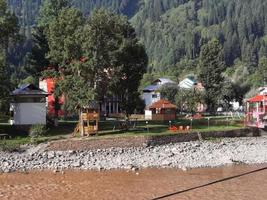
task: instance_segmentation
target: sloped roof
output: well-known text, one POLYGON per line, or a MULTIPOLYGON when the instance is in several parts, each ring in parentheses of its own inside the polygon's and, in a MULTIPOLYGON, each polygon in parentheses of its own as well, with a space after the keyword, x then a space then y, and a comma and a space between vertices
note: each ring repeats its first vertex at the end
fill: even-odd
POLYGON ((180 82, 179 85, 180 87, 186 89, 190 89, 194 87, 197 83, 196 81, 191 79, 192 78, 186 78, 180 82))
POLYGON ((153 81, 153 84, 148 86, 143 89, 144 92, 150 92, 154 91, 159 90, 162 85, 170 83, 175 84, 177 83, 169 79, 165 78, 158 78, 160 79, 155 79, 157 80, 153 81), (158 84, 156 83, 160 82, 160 84, 158 84))
POLYGON ((175 109, 178 107, 168 101, 163 99, 161 100, 160 100, 154 103, 150 106, 149 105, 149 109, 162 108, 171 109, 175 109))
POLYGON ((142 90, 145 92, 147 91, 150 92, 158 90, 160 87, 160 85, 150 85, 146 87, 142 90))
POLYGON ((255 96, 251 98, 246 100, 248 102, 253 102, 251 103, 255 102, 258 102, 267 101, 267 95, 258 95, 256 96, 255 96))
POLYGON ((176 84, 175 83, 175 82, 167 78, 161 78, 157 79, 152 83, 161 82, 161 84, 172 83, 176 84))
POLYGON ((38 87, 34 86, 36 85, 30 84, 23 84, 25 85, 21 85, 18 89, 15 89, 12 93, 11 91, 11 96, 24 95, 43 95, 45 96, 49 94, 47 93, 38 87))

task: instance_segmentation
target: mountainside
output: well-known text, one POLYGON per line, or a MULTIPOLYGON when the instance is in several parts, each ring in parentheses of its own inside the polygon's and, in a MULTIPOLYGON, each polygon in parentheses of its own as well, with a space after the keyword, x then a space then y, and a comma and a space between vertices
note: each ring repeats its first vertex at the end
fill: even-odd
MULTIPOLYGON (((149 71, 164 74, 180 74, 194 72, 196 69, 195 63, 199 56, 201 46, 214 37, 219 38, 224 50, 225 60, 227 66, 234 66, 231 72, 236 71, 242 62, 242 70, 247 72, 247 74, 254 73, 257 69, 259 59, 267 54, 267 0, 164 0, 73 0, 72 4, 81 9, 87 16, 94 8, 105 7, 122 14, 127 15, 136 29, 137 33, 141 40, 145 44, 150 60, 150 66, 149 71)), ((25 27, 32 27, 35 23, 42 0, 8 0, 10 7, 19 17, 21 25, 25 27)))
MULTIPOLYGON (((126 15, 130 18, 138 12, 139 1, 137 0, 70 0, 71 4, 76 7, 82 10, 83 13, 87 15, 93 10, 99 8, 104 7, 109 9, 115 12, 120 13, 126 15)), ((43 0, 7 0, 11 10, 16 13, 20 20, 20 23, 25 26, 29 25, 30 26, 35 25, 38 14, 39 9, 42 4, 43 0)))

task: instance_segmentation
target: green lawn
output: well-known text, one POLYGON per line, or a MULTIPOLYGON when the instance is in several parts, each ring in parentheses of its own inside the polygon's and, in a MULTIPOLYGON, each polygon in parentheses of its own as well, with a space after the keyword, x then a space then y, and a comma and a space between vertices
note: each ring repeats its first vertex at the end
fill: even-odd
MULTIPOLYGON (((65 139, 71 137, 74 129, 77 124, 77 121, 60 121, 59 126, 50 128, 49 129, 45 136, 38 137, 33 142, 31 139, 24 131, 19 131, 8 125, 3 119, 3 123, 0 123, 0 134, 5 133, 13 137, 12 139, 0 140, 0 150, 5 150, 10 151, 18 149, 20 145, 33 143, 36 144, 48 141, 61 139, 65 139)), ((116 137, 141 136, 152 136, 161 135, 180 134, 184 134, 184 132, 172 132, 168 130, 169 122, 149 121, 148 124, 144 121, 131 122, 128 131, 118 130, 118 122, 114 121, 101 121, 99 125, 100 130, 97 136, 90 137, 90 139, 96 139, 116 137)), ((243 128, 243 123, 239 120, 228 120, 225 118, 212 118, 209 123, 209 128, 207 119, 193 120, 192 125, 193 129, 190 132, 195 132, 218 131, 238 129, 243 128)), ((178 119, 171 122, 172 125, 181 126, 191 126, 191 120, 182 119, 178 119)))

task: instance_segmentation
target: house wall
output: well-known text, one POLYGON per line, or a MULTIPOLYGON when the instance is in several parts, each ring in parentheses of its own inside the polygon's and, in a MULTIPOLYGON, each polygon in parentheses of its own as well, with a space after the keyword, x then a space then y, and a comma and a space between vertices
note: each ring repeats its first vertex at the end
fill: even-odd
POLYGON ((147 93, 146 91, 143 95, 143 98, 145 102, 145 105, 148 106, 160 100, 161 98, 161 96, 159 92, 153 92, 147 93))
POLYGON ((14 125, 25 125, 42 124, 46 124, 46 104, 45 102, 43 103, 12 103, 11 106, 14 112, 14 125))
POLYGON ((157 121, 162 121, 175 120, 176 118, 176 114, 153 114, 152 116, 152 120, 157 121))
MULTIPOLYGON (((51 78, 47 78, 49 79, 40 80, 39 83, 39 88, 43 90, 48 93, 49 93, 48 97, 46 97, 46 106, 48 111, 48 115, 50 116, 54 116, 55 114, 55 99, 54 94, 55 80, 51 78)), ((62 105, 64 104, 64 98, 63 96, 59 98, 59 104, 62 105)), ((61 108, 58 112, 58 115, 62 117, 63 115, 64 117, 64 112, 61 108)))

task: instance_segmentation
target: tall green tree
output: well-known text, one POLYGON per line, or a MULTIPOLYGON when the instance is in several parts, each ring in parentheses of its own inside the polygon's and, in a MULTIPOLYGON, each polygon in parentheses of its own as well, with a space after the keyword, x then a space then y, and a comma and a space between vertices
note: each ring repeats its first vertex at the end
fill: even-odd
MULTIPOLYGON (((40 8, 40 12, 36 28, 34 29, 33 38, 34 45, 33 45, 31 53, 28 56, 28 61, 29 65, 26 69, 28 73, 37 79, 40 77, 51 76, 55 78, 59 76, 59 66, 60 62, 56 62, 50 57, 48 55, 50 48, 50 46, 48 42, 48 38, 50 34, 49 31, 50 26, 56 23, 58 17, 62 9, 69 7, 69 0, 45 0, 40 8), (53 73, 47 73, 45 70, 48 68, 53 69, 53 73)), ((58 117, 58 112, 61 106, 59 103, 59 97, 55 94, 55 103, 54 107, 55 111, 55 119, 59 118, 58 117)))
POLYGON ((88 58, 85 64, 92 74, 89 80, 92 80, 91 84, 95 89, 97 99, 102 100, 106 96, 115 96, 119 97, 122 103, 122 108, 126 113, 127 115, 133 113, 135 106, 140 99, 139 98, 138 88, 141 80, 146 70, 148 59, 144 46, 139 43, 134 29, 127 20, 127 18, 110 12, 104 9, 100 9, 92 13, 92 15, 89 19, 84 29, 83 43, 84 56, 88 58))
POLYGON ((175 103, 178 107, 179 110, 183 112, 188 112, 192 114, 196 113, 198 110, 198 106, 202 105, 204 100, 204 91, 201 91, 197 89, 193 88, 194 89, 180 89, 178 93, 175 96, 175 103))
POLYGON ((31 75, 37 78, 38 78, 42 75, 42 71, 48 67, 55 64, 56 63, 50 63, 50 61, 47 57, 47 55, 49 51, 49 47, 47 39, 47 35, 49 30, 49 25, 54 22, 63 8, 69 7, 69 0, 45 0, 42 5, 40 9, 40 13, 38 18, 37 21, 37 26, 34 28, 32 36, 33 46, 30 54, 28 54, 28 65, 26 68, 27 72, 31 75))
POLYGON ((179 91, 179 88, 177 84, 173 83, 168 83, 170 84, 164 84, 160 89, 161 98, 166 99, 173 103, 175 103, 175 97, 179 91))
POLYGON ((43 76, 49 76, 54 78, 58 81, 55 86, 55 118, 59 117, 58 116, 58 111, 60 107, 58 100, 60 95, 64 94, 66 104, 64 105, 65 110, 73 110, 81 104, 84 104, 84 99, 88 99, 88 95, 91 95, 86 83, 86 79, 79 78, 81 70, 80 69, 81 66, 80 59, 82 56, 81 51, 82 53, 81 45, 79 41, 78 33, 80 33, 84 20, 82 13, 78 10, 74 8, 64 8, 59 11, 57 18, 50 23, 46 33, 48 44, 49 50, 47 56, 52 67, 43 76))
POLYGON ((16 42, 18 38, 18 34, 19 30, 18 21, 15 15, 13 14, 9 11, 6 3, 5 0, 0 0, 0 111, 5 110, 7 110, 8 106, 8 104, 9 92, 12 87, 11 88, 10 78, 8 72, 9 68, 9 64, 7 58, 9 45, 16 42))
POLYGON ((62 66, 62 70, 59 70, 62 81, 59 82, 59 88, 66 98, 67 106, 69 110, 75 110, 75 108, 84 106, 91 100, 102 100, 106 97, 118 96, 123 103, 122 106, 127 114, 133 112, 139 99, 138 88, 141 79, 146 69, 148 59, 144 47, 139 43, 134 30, 126 18, 102 9, 96 11, 90 16, 84 25, 81 13, 74 9, 66 8, 61 11, 56 21, 50 24, 48 33, 49 57, 53 63, 58 63, 62 66))
POLYGON ((203 84, 204 87, 206 91, 205 96, 205 103, 207 104, 208 108, 207 108, 209 112, 214 113, 217 106, 220 100, 219 98, 220 96, 221 91, 224 78, 222 74, 223 73, 225 69, 225 65, 223 59, 222 48, 219 41, 216 39, 214 39, 208 43, 201 48, 200 60, 199 69, 200 67, 199 79, 203 84))
POLYGON ((0 52, 0 112, 2 111, 6 111, 8 107, 8 103, 10 87, 10 83, 7 77, 7 71, 5 61, 4 54, 0 52))
POLYGON ((264 56, 259 59, 259 61, 258 68, 256 73, 257 79, 257 86, 266 86, 267 84, 267 57, 265 56, 264 56))
POLYGON ((38 19, 38 26, 41 27, 48 27, 51 22, 58 16, 62 8, 65 8, 70 6, 70 0, 44 0, 39 12, 40 12, 38 19))
POLYGON ((11 13, 8 8, 5 0, 0 0, 0 47, 4 52, 7 56, 7 51, 10 43, 16 40, 18 36, 19 27, 18 24, 18 20, 15 14, 11 13))

